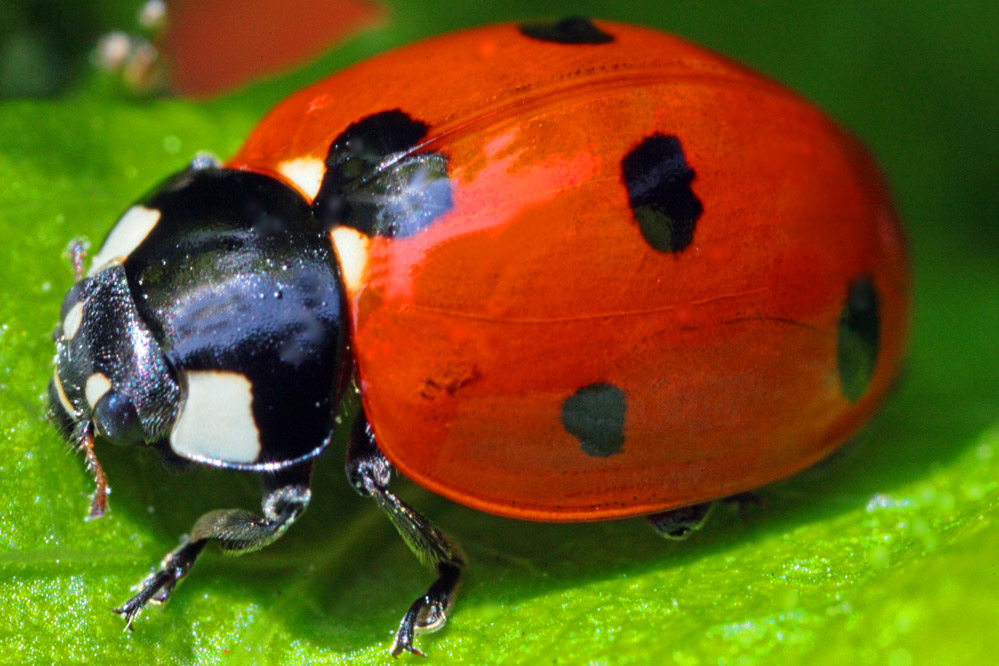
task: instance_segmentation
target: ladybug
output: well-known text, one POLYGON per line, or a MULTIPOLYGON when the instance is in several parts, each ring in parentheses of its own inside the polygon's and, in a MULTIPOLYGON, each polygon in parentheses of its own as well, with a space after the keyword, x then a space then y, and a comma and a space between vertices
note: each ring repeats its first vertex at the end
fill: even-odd
POLYGON ((55 334, 57 353, 49 394, 55 420, 68 440, 84 451, 98 482, 90 514, 104 511, 105 481, 94 451, 94 437, 151 448, 168 461, 260 473, 264 486, 261 516, 234 509, 209 512, 117 611, 130 625, 148 602, 164 602, 210 541, 232 554, 258 550, 281 536, 309 503, 311 465, 340 429, 349 428, 346 474, 354 489, 375 502, 436 579, 403 616, 390 653, 418 653, 413 635, 445 624, 466 559, 448 536, 388 489, 393 470, 456 502, 501 516, 540 521, 581 521, 644 516, 661 535, 680 539, 701 525, 713 501, 747 491, 808 467, 838 447, 872 415, 900 370, 909 301, 909 274, 903 234, 883 181, 865 150, 841 128, 790 91, 695 45, 651 29, 575 18, 554 22, 498 25, 431 39, 349 68, 293 95, 272 111, 224 165, 203 156, 125 212, 65 298, 55 334))

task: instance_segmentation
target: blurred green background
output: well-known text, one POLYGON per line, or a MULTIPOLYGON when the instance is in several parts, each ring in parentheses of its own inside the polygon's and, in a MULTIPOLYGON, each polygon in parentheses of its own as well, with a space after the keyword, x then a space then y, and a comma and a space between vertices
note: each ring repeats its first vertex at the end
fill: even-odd
POLYGON ((209 551, 166 608, 146 611, 130 635, 110 611, 206 509, 227 505, 257 506, 254 479, 210 470, 170 477, 150 458, 104 445, 100 452, 112 486, 111 511, 102 521, 83 522, 92 481, 42 417, 53 349, 50 334, 72 276, 61 253, 70 239, 83 233, 98 241, 127 204, 202 149, 229 155, 269 106, 297 87, 338 68, 417 38, 492 21, 579 14, 644 24, 679 33, 772 76, 809 97, 871 146, 891 182, 910 235, 916 290, 910 361, 895 396, 855 443, 823 465, 762 491, 763 504, 744 513, 723 511, 691 541, 663 544, 639 521, 576 525, 528 524, 477 514, 402 482, 401 493, 461 541, 473 563, 448 628, 419 642, 434 663, 463 664, 985 664, 999 655, 999 342, 999 130, 999 4, 916 0, 871 3, 733 2, 557 2, 436 0, 383 2, 385 16, 305 66, 207 102, 133 95, 89 64, 96 37, 113 28, 136 32, 137 2, 48 3, 8 0, 0 5, 0 297, 0 427, 6 435, 0 473, 0 664, 282 664, 389 663, 386 651, 399 616, 429 580, 380 515, 345 486, 338 450, 321 458, 312 507, 285 539, 260 553, 229 561, 209 551))

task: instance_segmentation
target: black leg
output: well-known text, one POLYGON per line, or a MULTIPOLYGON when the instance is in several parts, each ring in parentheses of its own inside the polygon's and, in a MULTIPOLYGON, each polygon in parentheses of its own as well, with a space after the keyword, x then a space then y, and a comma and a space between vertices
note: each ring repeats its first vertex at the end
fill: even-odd
POLYGON ((654 530, 663 537, 674 540, 682 540, 687 538, 695 531, 699 530, 706 522, 715 502, 707 502, 644 516, 654 530))
POLYGON ((347 454, 346 469, 347 477, 357 492, 363 496, 373 498, 393 524, 408 546, 421 562, 437 571, 437 578, 424 595, 416 599, 403 617, 390 651, 394 657, 406 651, 424 656, 413 644, 414 634, 437 631, 444 625, 454 601, 461 571, 466 564, 465 557, 449 537, 387 489, 392 470, 391 466, 379 449, 363 411, 355 419, 347 454))
POLYGON ((261 549, 279 538, 305 509, 310 499, 309 478, 312 464, 306 463, 266 476, 262 508, 263 518, 241 509, 229 509, 212 511, 201 516, 179 546, 165 557, 158 570, 148 576, 140 583, 138 593, 113 612, 124 616, 128 629, 148 602, 163 603, 168 599, 179 580, 186 575, 207 543, 214 540, 228 554, 240 554, 261 549))

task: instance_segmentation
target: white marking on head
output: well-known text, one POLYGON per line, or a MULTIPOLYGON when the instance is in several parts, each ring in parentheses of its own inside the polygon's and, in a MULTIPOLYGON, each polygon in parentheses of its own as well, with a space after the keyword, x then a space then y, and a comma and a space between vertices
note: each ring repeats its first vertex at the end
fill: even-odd
POLYGON ((62 336, 64 340, 71 340, 77 332, 82 321, 83 311, 83 306, 82 302, 77 302, 69 311, 63 321, 62 326, 62 336))
POLYGON ((53 381, 59 401, 67 415, 77 419, 80 415, 77 409, 73 406, 65 392, 60 378, 58 372, 58 368, 55 368, 53 374, 53 381))
POLYGON ((180 456, 191 459, 219 461, 231 463, 254 463, 260 454, 260 440, 252 410, 252 383, 243 375, 235 372, 215 371, 188 371, 187 376, 187 393, 170 436, 171 448, 180 456))
POLYGON ((129 209, 118 221, 105 241, 99 252, 94 256, 87 276, 93 276, 112 261, 124 262, 128 256, 146 237, 158 222, 161 216, 160 211, 137 205, 129 209))
POLYGON ((95 407, 98 401, 112 388, 110 380, 102 373, 97 372, 91 375, 87 380, 85 386, 85 396, 92 410, 95 407))
POLYGON ((276 170, 293 183, 309 198, 310 202, 314 200, 320 188, 325 171, 324 161, 318 158, 310 157, 305 157, 285 161, 280 163, 276 170))
POLYGON ((330 233, 331 240, 335 248, 339 262, 345 287, 350 294, 354 294, 362 287, 366 275, 369 256, 370 239, 362 233, 350 227, 338 227, 330 233))

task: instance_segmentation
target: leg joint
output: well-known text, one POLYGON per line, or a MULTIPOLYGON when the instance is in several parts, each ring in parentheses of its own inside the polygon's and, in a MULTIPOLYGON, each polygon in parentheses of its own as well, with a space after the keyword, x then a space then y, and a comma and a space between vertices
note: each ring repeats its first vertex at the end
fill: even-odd
POLYGON ((262 509, 265 517, 268 521, 279 522, 291 522, 305 510, 311 498, 311 489, 306 485, 294 485, 279 488, 265 496, 262 509))

